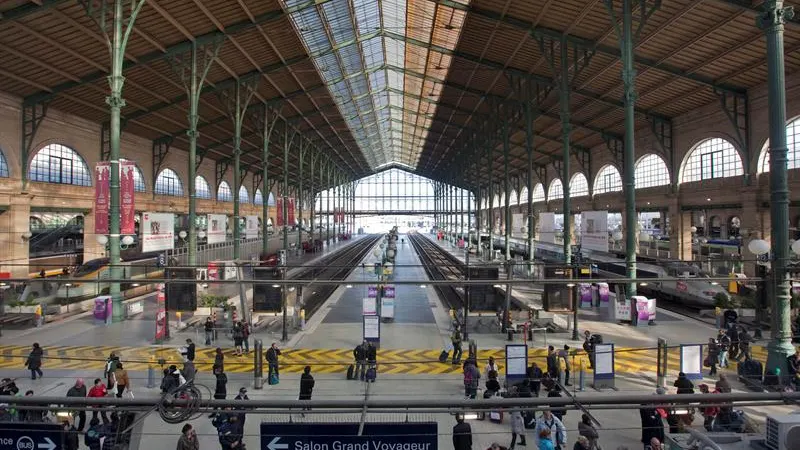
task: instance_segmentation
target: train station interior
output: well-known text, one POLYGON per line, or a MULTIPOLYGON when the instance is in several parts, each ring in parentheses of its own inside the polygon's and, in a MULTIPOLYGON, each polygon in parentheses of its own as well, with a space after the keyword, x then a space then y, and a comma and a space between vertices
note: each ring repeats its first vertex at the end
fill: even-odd
POLYGON ((54 410, 76 379, 111 381, 106 361, 113 352, 130 373, 130 388, 95 405, 82 398, 69 405, 103 411, 102 436, 131 450, 173 446, 191 423, 202 449, 339 450, 326 433, 354 445, 431 445, 423 450, 510 449, 527 433, 529 446, 538 445, 540 411, 566 409, 554 447, 568 450, 590 426, 600 435, 576 450, 619 448, 740 450, 746 448, 799 449, 800 335, 800 20, 792 0, 6 0, 0 6, 0 394, 15 386, 33 396, 1 402, 10 413, 0 416, 0 447, 67 449, 71 425, 85 431, 80 414, 54 410), (673 385, 680 372, 696 386, 722 388, 715 413, 673 385), (31 440, 17 410, 27 405, 44 406, 40 441, 31 440), (241 388, 249 392, 253 407, 238 415, 213 408, 243 408, 232 401, 241 388), (188 364, 199 372, 169 389, 158 386, 188 364), (459 419, 473 429, 469 448, 453 428, 459 419), (304 397, 309 373, 316 378, 313 397, 304 397), (221 375, 226 377, 227 395, 217 396, 221 375), (484 386, 496 376, 500 389, 484 386), (38 377, 31 358, 45 370, 38 377))

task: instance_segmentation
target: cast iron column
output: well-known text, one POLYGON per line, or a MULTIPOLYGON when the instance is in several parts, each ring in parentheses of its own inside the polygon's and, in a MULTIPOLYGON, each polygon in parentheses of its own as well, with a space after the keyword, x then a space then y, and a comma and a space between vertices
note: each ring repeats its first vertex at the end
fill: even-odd
POLYGON ((571 158, 570 149, 570 135, 571 131, 570 104, 571 91, 569 69, 570 60, 569 47, 565 38, 562 38, 560 47, 561 83, 559 91, 560 95, 560 112, 562 137, 562 169, 561 178, 563 189, 563 248, 565 263, 570 265, 571 261, 571 232, 570 228, 571 220, 570 187, 570 162, 571 158))
POLYGON ((327 207, 326 222, 326 246, 330 246, 331 210, 331 198, 333 194, 332 181, 331 179, 332 175, 332 164, 329 159, 328 163, 327 174, 327 186, 328 186, 326 198, 327 207))
POLYGON ((771 271, 769 281, 773 292, 771 340, 768 346, 767 370, 781 369, 781 374, 787 373, 787 357, 795 353, 790 339, 792 335, 790 320, 790 291, 787 268, 789 244, 788 235, 788 217, 789 195, 787 176, 786 103, 783 33, 785 21, 792 18, 794 13, 791 6, 785 7, 783 0, 767 0, 763 6, 764 11, 758 18, 759 26, 765 31, 767 46, 769 124, 770 189, 771 235, 771 271))
POLYGON ((508 122, 509 118, 503 121, 503 146, 504 168, 504 210, 503 208, 504 226, 505 260, 510 262, 511 258, 510 246, 511 228, 510 220, 511 216, 510 204, 509 167, 510 137, 510 126, 508 122))
POLYGON ((493 146, 489 142, 488 161, 487 168, 489 172, 488 199, 489 225, 489 259, 493 261, 494 255, 493 237, 494 235, 495 218, 493 208, 494 183, 493 174, 493 146))
POLYGON ((530 102, 526 100, 525 105, 526 139, 527 169, 527 182, 528 186, 527 205, 527 245, 529 266, 528 267, 528 273, 530 276, 532 267, 530 264, 534 261, 534 231, 533 208, 533 176, 534 172, 533 167, 534 138, 533 117, 530 102))
POLYGON ((299 225, 298 228, 297 243, 298 249, 302 249, 303 217, 303 210, 304 186, 303 179, 305 175, 304 169, 304 160, 308 147, 308 143, 302 143, 299 158, 299 167, 298 171, 299 185, 299 192, 297 197, 298 209, 298 221, 299 225))
POLYGON ((269 237, 268 233, 269 215, 269 203, 270 190, 268 178, 269 174, 270 138, 272 129, 277 121, 277 115, 270 124, 269 109, 264 105, 264 118, 262 141, 262 162, 263 166, 262 189, 262 233, 263 237, 262 246, 262 252, 265 258, 269 253, 269 237))
MULTIPOLYGON (((634 46, 632 18, 632 0, 623 0, 622 60, 623 64, 622 73, 624 86, 625 128, 624 140, 623 183, 625 198, 625 238, 626 246, 625 253, 627 278, 636 279, 636 239, 637 227, 635 185, 635 142, 634 138, 635 128, 635 104, 637 97, 635 86, 636 71, 634 65, 634 46)), ((628 297, 636 295, 637 290, 636 281, 628 285, 628 297)))

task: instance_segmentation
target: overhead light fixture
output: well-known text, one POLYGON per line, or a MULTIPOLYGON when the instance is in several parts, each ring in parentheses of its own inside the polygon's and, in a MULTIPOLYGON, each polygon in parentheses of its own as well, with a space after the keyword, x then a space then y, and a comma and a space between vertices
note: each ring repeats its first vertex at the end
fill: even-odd
POLYGON ((426 285, 425 284, 421 284, 419 287, 424 289, 425 287, 426 289, 426 285))
POLYGON ((351 284, 347 284, 345 287, 349 289, 353 287, 351 284))
POLYGON ((277 284, 273 284, 272 287, 274 288, 278 288, 281 286, 277 284))

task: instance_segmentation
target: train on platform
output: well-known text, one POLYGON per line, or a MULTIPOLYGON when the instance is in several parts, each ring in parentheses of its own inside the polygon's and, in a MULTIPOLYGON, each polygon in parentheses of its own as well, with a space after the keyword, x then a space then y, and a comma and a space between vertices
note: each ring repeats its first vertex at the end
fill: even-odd
MULTIPOLYGON (((729 295, 726 287, 715 281, 710 280, 710 275, 694 265, 679 260, 659 260, 648 258, 637 261, 637 278, 641 280, 638 290, 644 294, 694 307, 711 308, 715 307, 715 297, 720 294, 729 295), (646 281, 650 279, 663 279, 671 277, 675 280, 663 281, 646 281)), ((582 263, 591 265, 594 272, 600 277, 614 278, 626 276, 626 266, 623 254, 614 252, 609 253, 593 251, 585 251, 582 263)), ((534 241, 534 256, 536 260, 546 264, 563 264, 564 258, 563 247, 558 244, 534 241)), ((527 257, 527 246, 524 240, 512 239, 509 243, 511 247, 511 256, 527 257)), ((494 249, 505 252, 505 239, 494 239, 494 249)))

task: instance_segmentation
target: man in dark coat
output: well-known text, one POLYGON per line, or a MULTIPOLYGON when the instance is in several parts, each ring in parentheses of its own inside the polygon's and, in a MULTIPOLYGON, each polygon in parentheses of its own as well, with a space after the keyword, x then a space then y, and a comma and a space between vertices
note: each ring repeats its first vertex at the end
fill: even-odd
MULTIPOLYGON (((75 383, 74 386, 69 389, 66 395, 67 397, 84 398, 87 396, 87 389, 84 382, 83 378, 78 378, 75 383)), ((83 432, 86 422, 86 412, 82 410, 74 412, 76 416, 79 420, 78 419, 77 431, 83 432)))
POLYGON ((558 356, 553 346, 548 346, 548 353, 546 359, 547 367, 547 371, 554 380, 559 381, 560 375, 558 356))
POLYGON ((657 409, 649 405, 642 405, 640 411, 642 434, 641 442, 645 445, 649 445, 652 438, 656 438, 663 442, 664 436, 664 427, 662 418, 657 409))
MULTIPOLYGON (((315 384, 315 380, 311 374, 311 366, 305 366, 304 371, 300 379, 300 385, 299 400, 311 400, 312 395, 315 384)), ((311 409, 307 407, 303 407, 303 411, 311 409)), ((304 416, 304 412, 300 414, 304 416)))
POLYGON ((367 344, 365 340, 362 344, 360 344, 354 348, 353 353, 355 364, 354 379, 359 379, 363 381, 365 377, 366 367, 366 350, 367 344))
POLYGON ((273 373, 277 376, 279 376, 279 362, 278 358, 282 352, 278 348, 276 343, 273 342, 271 346, 266 353, 266 357, 268 364, 268 376, 271 377, 273 373))
POLYGON ((30 371, 32 380, 36 380, 38 373, 39 378, 43 377, 43 373, 41 369, 42 363, 43 353, 42 349, 38 343, 34 343, 31 351, 27 359, 25 364, 30 371))
POLYGON ((452 436, 453 448, 455 450, 472 450, 472 441, 471 426, 467 423, 465 423, 463 415, 457 415, 456 420, 457 424, 453 428, 452 436))

